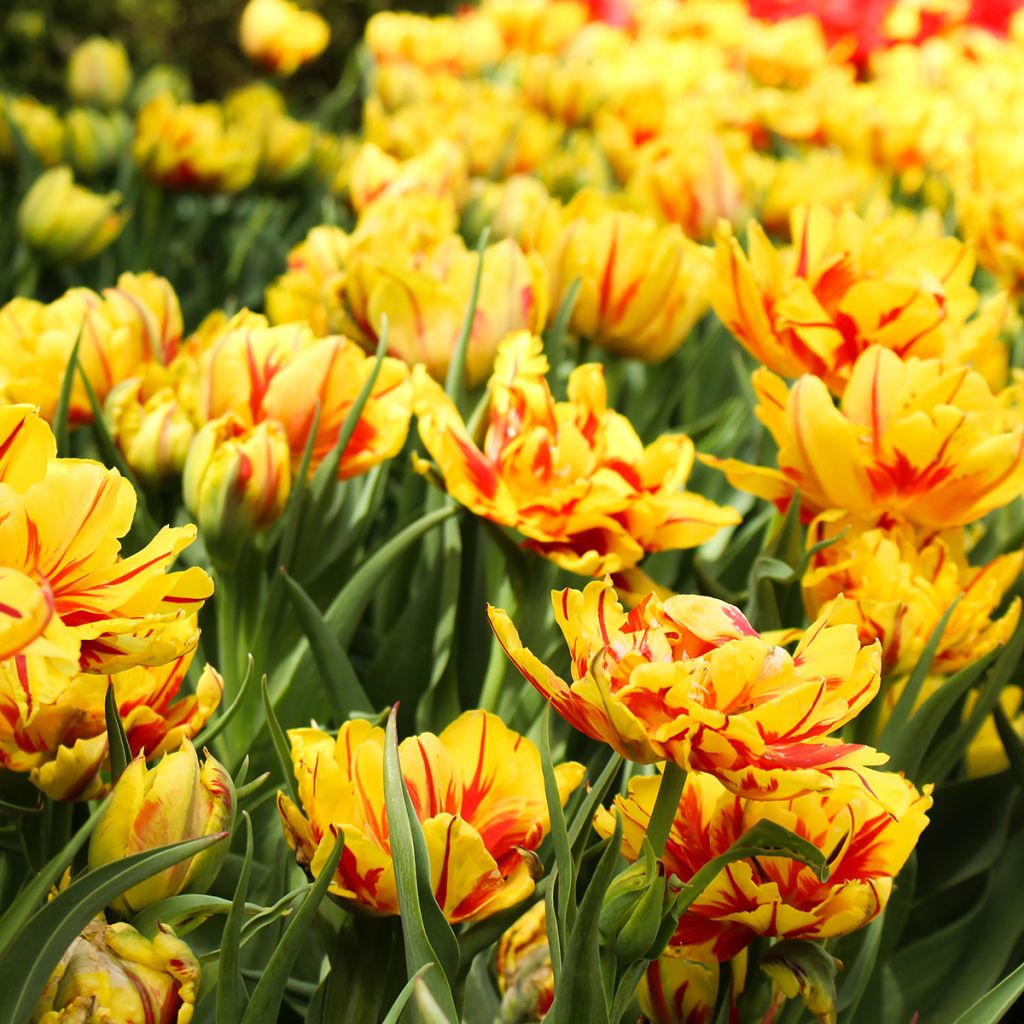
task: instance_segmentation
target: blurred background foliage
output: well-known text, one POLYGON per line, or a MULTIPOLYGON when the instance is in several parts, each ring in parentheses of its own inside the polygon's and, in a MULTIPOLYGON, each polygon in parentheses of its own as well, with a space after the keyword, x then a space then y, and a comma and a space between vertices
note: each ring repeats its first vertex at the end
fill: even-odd
MULTIPOLYGON (((128 48, 137 76, 156 63, 173 63, 190 75, 197 99, 215 98, 253 78, 252 68, 237 45, 238 23, 244 0, 1 0, 0 5, 0 88, 29 93, 45 102, 60 103, 65 97, 64 80, 66 61, 76 44, 95 33, 119 38, 128 48)), ((443 0, 403 0, 399 5, 381 0, 304 0, 302 6, 320 12, 331 25, 331 42, 326 54, 294 76, 289 92, 298 99, 318 97, 335 85, 347 58, 360 39, 367 19, 379 10, 394 8, 437 14, 454 5, 443 0)))

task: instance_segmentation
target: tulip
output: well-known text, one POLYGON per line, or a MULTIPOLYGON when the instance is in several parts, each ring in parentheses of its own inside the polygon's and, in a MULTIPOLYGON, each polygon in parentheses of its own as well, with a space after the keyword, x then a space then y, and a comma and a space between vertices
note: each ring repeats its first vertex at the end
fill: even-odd
POLYGON ((961 529, 932 534, 899 521, 875 525, 853 522, 836 514, 824 514, 812 523, 807 534, 809 547, 826 540, 832 543, 814 553, 802 582, 805 605, 812 617, 840 594, 844 595, 843 616, 856 625, 863 643, 880 640, 884 667, 896 677, 910 672, 918 662, 929 639, 950 605, 961 598, 944 630, 930 667, 933 673, 952 674, 1009 640, 1020 616, 1021 600, 1016 597, 1000 617, 995 613, 1024 566, 1024 552, 1013 552, 997 557, 981 568, 968 565, 966 537, 961 529))
POLYGON ((550 276, 553 309, 559 309, 574 281, 581 281, 570 320, 571 331, 614 352, 652 362, 664 359, 681 345, 706 308, 704 294, 710 272, 696 244, 688 240, 675 225, 661 226, 651 219, 616 209, 596 192, 582 191, 565 207, 551 206, 528 244, 542 254, 550 276))
POLYGON ((158 64, 151 67, 141 76, 134 89, 131 102, 133 108, 137 110, 142 108, 153 98, 163 92, 167 92, 175 103, 188 103, 192 98, 191 81, 186 73, 176 66, 167 64, 158 64))
POLYGON ((504 45, 499 31, 490 18, 469 10, 461 11, 457 17, 443 16, 428 17, 408 12, 382 10, 373 15, 366 25, 365 42, 380 70, 398 65, 409 65, 436 73, 461 73, 467 75, 477 75, 498 62, 504 54, 504 45))
POLYGON ((582 592, 568 589, 551 593, 555 617, 571 653, 572 683, 563 681, 524 646, 507 613, 489 606, 490 622, 507 655, 523 675, 572 726, 639 764, 672 760, 687 770, 713 773, 731 792, 753 799, 781 799, 834 788, 853 775, 866 778, 879 794, 890 793, 886 776, 870 767, 887 759, 872 748, 844 743, 831 735, 856 716, 879 692, 880 645, 861 647, 854 625, 833 623, 842 605, 837 601, 806 632, 792 655, 759 635, 737 608, 711 598, 679 595, 664 601, 649 593, 626 615, 608 582, 593 581, 582 592))
POLYGON ((778 469, 751 466, 734 459, 703 459, 724 471, 734 486, 787 507, 795 490, 800 490, 801 513, 806 520, 826 510, 841 509, 865 519, 887 512, 932 530, 966 525, 1009 503, 1024 491, 1024 426, 1012 424, 982 375, 966 367, 951 366, 938 359, 903 359, 891 350, 875 346, 856 360, 839 408, 835 406, 824 382, 816 376, 803 376, 789 391, 781 379, 763 368, 752 379, 760 403, 757 412, 779 446, 778 469))
POLYGON ((200 982, 200 964, 190 948, 168 927, 161 925, 153 939, 147 939, 126 923, 108 925, 100 915, 90 923, 68 948, 48 982, 32 1018, 32 1024, 136 1024, 143 1021, 159 1021, 163 1024, 188 1024, 192 1019, 200 982))
POLYGON ((499 992, 502 997, 500 1022, 541 1021, 552 1005, 554 998, 554 977, 551 963, 546 926, 545 902, 540 901, 513 923, 503 934, 499 942, 497 956, 497 975, 499 992))
POLYGON ((568 402, 555 402, 546 379, 548 365, 540 339, 525 332, 511 335, 501 345, 490 385, 490 408, 482 447, 478 449, 450 399, 422 371, 414 372, 414 390, 420 437, 437 466, 450 495, 477 515, 516 529, 526 537, 528 545, 566 569, 589 576, 621 571, 635 565, 646 552, 697 546, 740 518, 737 514, 683 489, 693 462, 694 446, 686 435, 666 435, 645 448, 626 419, 608 408, 602 367, 593 363, 576 368, 570 378, 568 402))
MULTIPOLYGON (((699 961, 731 959, 757 936, 814 939, 830 939, 863 927, 884 910, 897 876, 928 822, 926 813, 932 803, 930 785, 920 792, 900 775, 887 776, 887 789, 901 793, 902 812, 897 818, 879 806, 871 789, 850 781, 826 793, 813 793, 789 799, 744 799, 728 792, 716 778, 699 772, 688 775, 663 858, 666 873, 688 882, 708 861, 721 854, 759 821, 770 821, 809 839, 829 860, 830 876, 824 883, 814 870, 784 857, 761 856, 738 861, 726 866, 682 915, 670 944, 674 954, 699 961)), ((613 811, 598 809, 594 827, 603 838, 613 834, 616 815, 623 823, 622 853, 631 861, 640 857, 661 779, 651 776, 631 778, 627 797, 616 797, 613 811)))
POLYGON ((183 331, 183 320, 178 296, 169 281, 146 270, 142 274, 122 273, 118 278, 116 286, 103 289, 103 297, 111 320, 118 325, 127 327, 135 348, 140 354, 140 361, 169 365, 177 353, 183 331))
POLYGON ((365 143, 353 159, 349 171, 349 191, 352 204, 358 213, 362 213, 374 202, 383 196, 391 197, 413 193, 428 193, 443 198, 452 198, 459 206, 466 188, 466 155, 457 145, 444 139, 438 140, 420 154, 404 162, 397 160, 372 143, 365 143))
POLYGON ((78 45, 71 54, 68 65, 67 78, 68 93, 74 103, 106 109, 118 107, 123 103, 131 87, 132 71, 127 52, 121 42, 94 35, 78 45))
MULTIPOLYGON (((538 848, 549 828, 540 753, 532 742, 509 729, 497 716, 477 710, 465 712, 437 736, 428 732, 404 740, 397 751, 414 812, 422 824, 435 896, 442 913, 452 923, 489 917, 526 899, 534 891, 530 852, 538 848)), ((277 798, 287 840, 300 865, 319 875, 338 834, 343 832, 347 851, 328 890, 349 903, 376 914, 398 914, 398 899, 385 811, 383 774, 384 730, 363 720, 344 722, 336 739, 315 728, 289 730, 292 763, 304 812, 282 792, 277 798)), ((583 766, 567 762, 554 767, 560 802, 564 803, 583 778, 583 766)))
POLYGON ((61 162, 64 151, 64 126, 56 111, 31 97, 25 96, 16 97, 0 96, 0 162, 15 163, 19 155, 11 125, 19 132, 29 150, 45 167, 51 167, 61 162))
POLYGON ((330 225, 323 225, 312 229, 304 241, 289 252, 287 271, 267 288, 265 302, 268 318, 272 324, 279 325, 300 321, 307 322, 315 335, 322 337, 341 330, 340 293, 343 281, 342 270, 351 246, 350 236, 340 228, 330 225))
POLYGON ((649 964, 638 987, 637 997, 642 1011, 652 1024, 711 1024, 718 992, 720 971, 718 962, 688 959, 670 946, 660 957, 649 964))
POLYGON ((289 0, 249 0, 242 14, 240 25, 240 41, 246 57, 281 75, 291 75, 301 66, 319 56, 326 48, 330 38, 330 28, 326 21, 314 12, 304 11, 289 0))
POLYGON ((535 53, 559 53, 574 39, 589 20, 590 12, 585 3, 544 0, 485 0, 480 9, 496 23, 509 50, 522 50, 535 53))
POLYGON ((220 561, 230 562, 238 553, 247 536, 272 524, 283 512, 291 485, 290 454, 285 430, 274 421, 265 421, 249 428, 236 414, 228 413, 205 424, 193 438, 184 466, 183 493, 185 504, 198 523, 211 556, 220 561))
POLYGON ((80 262, 90 259, 108 246, 120 234, 126 215, 116 212, 121 196, 115 192, 103 196, 76 185, 70 168, 63 166, 44 172, 27 192, 18 210, 17 218, 19 233, 23 240, 51 262, 80 262))
MULTIPOLYGON (((154 768, 148 768, 142 755, 133 759, 116 782, 106 808, 91 836, 88 862, 91 869, 167 844, 230 832, 235 812, 235 793, 233 781, 223 766, 207 753, 201 764, 191 743, 186 739, 177 752, 166 754, 154 768)), ((130 888, 109 905, 122 916, 129 916, 156 902, 185 892, 205 893, 214 880, 228 851, 228 844, 218 843, 130 888)))
POLYGON ((92 177, 112 169, 117 163, 130 138, 131 130, 130 124, 123 112, 117 111, 108 114, 91 108, 80 107, 70 110, 65 117, 65 151, 67 160, 78 174, 88 177, 92 177))

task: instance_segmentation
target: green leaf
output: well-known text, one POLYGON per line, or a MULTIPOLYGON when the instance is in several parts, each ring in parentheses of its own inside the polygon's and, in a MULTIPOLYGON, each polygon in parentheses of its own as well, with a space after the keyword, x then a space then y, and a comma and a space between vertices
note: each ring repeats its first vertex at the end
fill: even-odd
POLYGON ((235 890, 231 908, 226 917, 220 947, 217 977, 216 1024, 238 1024, 242 1017, 243 1008, 246 1004, 246 990, 240 967, 240 950, 241 932, 253 862, 253 834, 250 816, 243 811, 245 825, 246 843, 245 855, 235 890))
POLYGON ((362 687, 347 654, 326 622, 318 607, 302 587, 282 569, 280 573, 287 593, 295 609, 322 678, 327 685, 332 698, 332 709, 339 723, 354 714, 372 715, 374 711, 373 703, 362 687))
POLYGON ((264 970, 241 1019, 242 1024, 276 1024, 286 982, 314 923, 314 917, 335 875, 344 846, 344 833, 339 830, 333 849, 319 876, 292 917, 264 970))
POLYGON ((1024 964, 1020 964, 1017 968, 964 1013, 957 1018, 955 1024, 995 1024, 1004 1019, 1007 1013, 1017 1002, 1024 991, 1024 964))
POLYGON ((1013 727, 1001 705, 997 703, 993 710, 993 716, 997 730, 1012 771, 1017 781, 1018 786, 1024 787, 1024 742, 1013 727))
POLYGON ((360 616, 379 587, 383 575, 396 565, 403 554, 426 533, 458 512, 458 506, 451 506, 424 515, 391 538, 367 558, 346 584, 324 614, 324 619, 334 632, 342 648, 347 648, 357 627, 360 616))
POLYGON ((226 832, 142 852, 85 873, 39 910, 26 922, 0 957, 0 1021, 22 1021, 30 1019, 46 984, 61 957, 84 928, 109 902, 140 882, 198 853, 226 837, 226 832))
MULTIPOLYGON (((232 901, 219 897, 202 894, 180 894, 156 902, 146 907, 131 919, 132 926, 145 936, 151 938, 156 935, 160 924, 171 926, 180 938, 215 914, 226 914, 233 905, 232 901)), ((247 913, 263 909, 253 904, 246 904, 247 913)))
POLYGON ((551 837, 555 852, 555 866, 552 883, 555 888, 558 933, 562 936, 569 935, 574 924, 577 908, 575 898, 576 873, 550 749, 550 733, 551 709, 549 704, 545 709, 540 747, 545 793, 549 815, 551 837))
POLYGON ((402 1014, 412 995, 417 981, 423 977, 426 973, 434 968, 434 964, 430 963, 424 965, 412 975, 396 998, 387 1014, 380 1024, 398 1024, 402 1014))
POLYGON ((422 983, 427 985, 438 1004, 444 1008, 445 1018, 451 1024, 459 1024, 449 980, 457 974, 458 947, 454 935, 438 907, 430 883, 429 863, 425 879, 421 873, 414 832, 414 821, 422 842, 422 833, 417 819, 410 812, 410 803, 399 760, 397 734, 397 709, 393 708, 386 729, 384 772, 385 803, 408 971, 411 975, 427 964, 434 963, 439 969, 428 974, 422 983), (455 949, 456 963, 450 974, 435 949, 428 928, 427 916, 432 911, 434 924, 440 914, 455 949))
POLYGON ((84 326, 83 320, 68 359, 61 385, 54 415, 53 430, 57 446, 57 455, 63 457, 70 456, 70 407, 73 385, 78 365, 78 353, 84 326))
POLYGON ((563 359, 565 342, 571 317, 582 283, 582 278, 576 276, 570 284, 560 305, 554 320, 551 325, 544 333, 544 346, 552 368, 556 369, 563 359))
POLYGON ((193 745, 198 749, 208 746, 227 726, 238 713, 248 695, 250 688, 255 677, 254 666, 254 660, 251 654, 247 657, 247 668, 238 692, 229 706, 204 730, 193 740, 193 745))
POLYGON ((477 262, 469 302, 449 365, 446 380, 446 392, 460 410, 465 402, 466 384, 466 364, 468 349, 478 304, 480 288, 486 250, 491 230, 485 226, 480 236, 477 246, 477 262))
POLYGON ((132 759, 130 747, 117 706, 114 686, 112 682, 108 684, 105 700, 105 714, 111 774, 111 782, 116 783, 125 769, 132 759))
MULTIPOLYGON (((582 844, 579 840, 587 838, 598 805, 604 801, 624 760, 622 756, 613 751, 609 755, 607 763, 573 815, 568 832, 570 845, 574 851, 582 852, 582 844)), ((577 856, 577 866, 580 861, 577 856)))
POLYGON ((299 804, 299 798, 294 778, 289 744, 286 736, 274 712, 269 693, 265 674, 261 680, 261 697, 268 730, 288 794, 294 803, 299 804))
POLYGON ((428 982, 419 977, 413 983, 417 1006, 420 1015, 425 1024, 450 1024, 451 1019, 441 1007, 432 993, 428 982))

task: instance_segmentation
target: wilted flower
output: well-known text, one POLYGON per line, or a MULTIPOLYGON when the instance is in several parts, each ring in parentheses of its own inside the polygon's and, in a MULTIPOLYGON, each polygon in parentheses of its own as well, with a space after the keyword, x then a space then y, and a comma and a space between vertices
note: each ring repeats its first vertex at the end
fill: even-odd
POLYGON ((108 926, 102 915, 93 920, 67 950, 48 982, 32 1019, 33 1024, 132 1024, 144 1021, 159 1021, 163 1024, 188 1024, 192 1019, 200 982, 200 963, 190 949, 168 926, 159 926, 156 936, 150 941, 125 922, 108 926))
MULTIPOLYGON (((486 917, 523 901, 535 889, 528 854, 539 846, 549 827, 540 755, 534 743, 511 731, 496 715, 476 710, 466 712, 437 736, 428 732, 407 739, 399 745, 399 758, 413 808, 423 827, 437 903, 452 923, 486 917)), ((300 864, 317 876, 340 833, 345 835, 345 852, 329 891, 378 915, 399 912, 384 796, 384 730, 359 719, 343 724, 336 739, 314 728, 289 730, 293 764, 304 812, 282 793, 277 797, 286 837, 300 864)), ((580 764, 566 763, 554 767, 562 803, 579 784, 585 772, 580 764)))
MULTIPOLYGON (((890 349, 901 358, 952 356, 979 298, 970 283, 975 265, 974 251, 956 238, 919 238, 895 217, 872 225, 848 210, 838 215, 823 206, 797 207, 791 215, 792 249, 783 253, 775 250, 757 221, 747 226, 749 256, 744 254, 727 224, 719 228, 710 288, 711 302, 719 318, 751 353, 773 371, 792 378, 808 372, 823 378, 834 393, 842 394, 858 358, 873 344, 890 349)), ((995 341, 998 329, 986 340, 995 341)))
MULTIPOLYGON (((88 861, 90 870, 170 843, 230 832, 235 812, 235 793, 232 778, 220 763, 206 752, 202 765, 187 738, 178 751, 165 754, 156 766, 148 769, 144 757, 138 755, 125 769, 114 786, 111 797, 90 838, 88 861)), ((228 844, 218 843, 163 871, 128 889, 109 905, 118 913, 129 917, 152 903, 186 892, 205 893, 216 877, 228 851, 228 844)))
POLYGON ((602 366, 588 363, 571 374, 567 402, 555 402, 545 376, 549 368, 540 338, 523 332, 509 336, 500 348, 490 386, 490 412, 482 449, 475 445, 450 398, 421 372, 415 378, 415 405, 421 439, 443 475, 448 492, 477 515, 521 531, 530 546, 566 569, 588 575, 617 572, 635 565, 646 552, 697 546, 740 519, 736 512, 683 489, 695 456, 693 442, 684 435, 664 435, 645 448, 628 420, 608 407, 602 366))
POLYGON ((930 534, 901 521, 877 524, 852 522, 838 514, 824 514, 813 521, 808 532, 809 546, 825 540, 834 541, 814 554, 802 582, 805 603, 812 618, 832 599, 844 595, 841 617, 856 624, 863 643, 880 640, 884 667, 895 676, 909 672, 918 661, 932 633, 953 601, 960 597, 940 641, 931 666, 932 672, 949 674, 971 663, 1008 640, 1020 616, 1020 598, 1015 598, 1001 617, 996 614, 1006 593, 1018 577, 1024 564, 1024 552, 1010 552, 977 569, 968 564, 966 538, 962 529, 930 534))
POLYGON ((673 225, 660 225, 654 220, 613 206, 596 192, 582 191, 566 206, 551 205, 527 243, 542 254, 550 275, 553 310, 558 310, 574 281, 581 281, 569 324, 572 332, 616 353, 654 362, 665 358, 678 348, 706 309, 705 293, 710 272, 698 246, 673 225))
MULTIPOLYGON (((672 949, 695 959, 729 960, 757 936, 826 939, 848 934, 873 920, 886 906, 896 877, 928 822, 926 812, 931 805, 930 786, 920 793, 903 776, 888 775, 888 788, 902 793, 903 812, 897 818, 880 807, 869 790, 851 783, 826 793, 812 793, 786 800, 747 800, 731 794, 711 775, 695 773, 688 775, 663 858, 666 872, 688 882, 708 861, 723 853, 749 829, 761 821, 771 821, 809 840, 828 858, 829 878, 823 882, 814 870, 784 857, 756 856, 728 864, 682 916, 672 940, 672 949)), ((613 834, 616 813, 623 822, 623 854, 632 861, 639 858, 661 779, 652 776, 631 778, 628 797, 615 797, 615 811, 598 810, 594 826, 603 837, 613 834)))
POLYGON ((62 166, 44 172, 27 192, 19 208, 17 217, 19 233, 24 241, 50 262, 80 262, 90 259, 108 246, 120 234, 126 215, 116 212, 120 201, 120 193, 101 195, 75 184, 70 167, 62 166))
POLYGON ((689 959, 670 945, 661 956, 648 965, 637 992, 638 1001, 645 1016, 654 1024, 708 1024, 712 1021, 718 992, 720 971, 718 961, 713 959, 708 961, 689 959))
POLYGON ((330 29, 326 21, 317 13, 303 10, 289 0, 249 0, 242 14, 239 31, 242 49, 250 59, 281 75, 290 75, 303 65, 321 54, 329 43, 330 29))
POLYGON ((233 193, 243 190, 254 180, 259 160, 259 146, 242 127, 226 125, 222 108, 213 103, 199 104, 177 103, 167 91, 156 94, 138 113, 133 150, 134 158, 146 175, 167 189, 233 193))
POLYGON ((753 373, 753 385, 759 399, 758 414, 779 446, 778 469, 748 465, 735 459, 704 459, 722 470, 735 486, 787 507, 795 490, 800 492, 801 514, 808 519, 825 510, 841 509, 865 519, 883 513, 896 514, 919 526, 938 529, 969 524, 1018 497, 1024 489, 1024 425, 1012 426, 998 399, 978 372, 937 359, 902 358, 887 348, 873 347, 858 357, 838 409, 820 377, 804 375, 788 391, 784 381, 763 368, 753 373))
POLYGON ((198 523, 208 550, 216 560, 232 561, 248 536, 274 523, 283 511, 291 486, 290 454, 287 437, 281 425, 270 419, 250 427, 234 413, 227 413, 203 425, 193 439, 185 463, 183 477, 183 495, 185 504, 198 523))
POLYGON ((127 53, 122 43, 100 36, 94 36, 87 39, 75 48, 69 59, 67 75, 67 88, 72 101, 78 104, 102 108, 113 108, 121 105, 126 97, 131 86, 132 72, 127 53))
POLYGON ((508 656, 524 676, 571 725, 640 764, 672 760, 688 770, 712 773, 734 793, 754 799, 784 799, 808 792, 831 789, 858 775, 879 791, 887 777, 871 768, 887 759, 872 748, 845 743, 831 735, 872 701, 879 688, 880 654, 878 643, 862 648, 854 625, 833 625, 827 613, 809 627, 792 655, 759 635, 737 608, 712 598, 678 595, 661 602, 651 593, 625 614, 609 582, 593 581, 583 592, 569 589, 551 593, 555 617, 570 649, 572 683, 563 681, 524 646, 506 612, 489 606, 490 623, 508 656))

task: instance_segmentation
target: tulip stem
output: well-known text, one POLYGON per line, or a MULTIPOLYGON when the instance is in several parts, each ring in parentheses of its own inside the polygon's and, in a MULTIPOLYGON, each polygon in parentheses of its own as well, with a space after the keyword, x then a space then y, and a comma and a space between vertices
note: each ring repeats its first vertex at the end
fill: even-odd
POLYGON ((656 857, 661 858, 664 854, 668 839, 679 805, 686 777, 686 771, 671 761, 665 763, 661 781, 647 831, 647 838, 651 845, 656 857))

